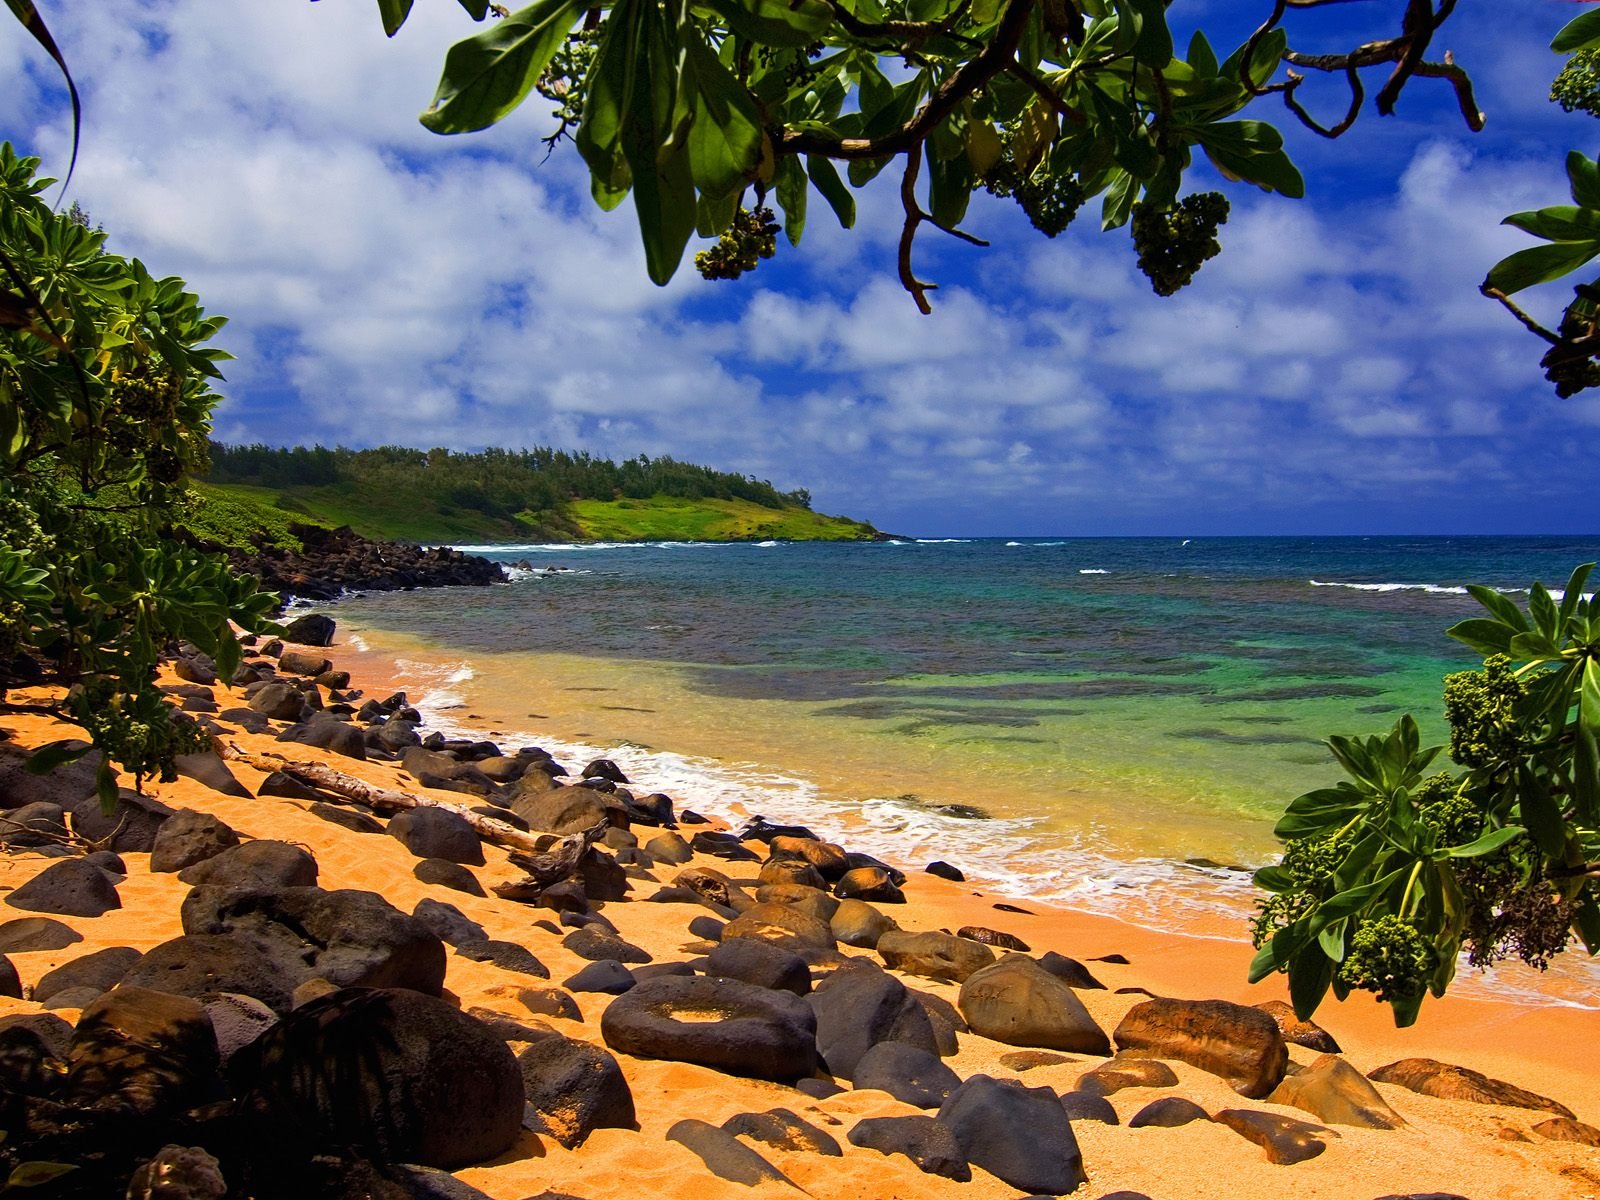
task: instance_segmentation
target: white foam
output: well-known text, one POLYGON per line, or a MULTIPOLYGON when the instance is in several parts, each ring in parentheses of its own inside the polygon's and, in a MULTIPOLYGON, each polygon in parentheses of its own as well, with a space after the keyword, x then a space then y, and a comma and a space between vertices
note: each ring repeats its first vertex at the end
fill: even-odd
POLYGON ((1080 569, 1078 573, 1081 575, 1102 575, 1109 574, 1108 570, 1091 568, 1089 569, 1080 569))
POLYGON ((1021 547, 1023 543, 1016 541, 1009 541, 1004 544, 1008 547, 1021 547))
POLYGON ((1331 581, 1322 581, 1311 579, 1310 585, 1316 587, 1328 587, 1370 592, 1384 593, 1413 590, 1436 594, 1464 595, 1468 592, 1465 586, 1441 585, 1426 583, 1386 582, 1374 583, 1331 581))
POLYGON ((770 548, 779 546, 780 542, 773 540, 766 540, 755 544, 760 548, 770 548))
POLYGON ((346 643, 350 648, 360 652, 366 652, 371 648, 364 638, 357 634, 351 634, 346 639, 346 643))
POLYGON ((923 538, 921 539, 915 539, 916 544, 966 544, 970 543, 972 539, 957 538, 923 538))

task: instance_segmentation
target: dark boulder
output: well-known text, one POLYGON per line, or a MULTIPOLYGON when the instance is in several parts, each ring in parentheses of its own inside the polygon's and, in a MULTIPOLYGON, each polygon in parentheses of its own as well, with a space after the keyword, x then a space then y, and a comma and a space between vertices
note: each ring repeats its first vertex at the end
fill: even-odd
POLYGON ((842 1157, 842 1149, 831 1135, 785 1108, 775 1108, 765 1112, 736 1114, 722 1124, 724 1132, 758 1141, 784 1151, 819 1154, 830 1157, 842 1157))
POLYGON ((577 929, 563 939, 562 945, 574 954, 591 961, 613 960, 618 962, 639 964, 651 962, 653 957, 646 951, 592 924, 577 929))
POLYGON ((955 882, 965 882, 965 875, 961 870, 941 860, 937 860, 925 866, 925 872, 936 877, 955 882))
POLYGON ((549 979, 549 972, 545 965, 525 947, 513 942, 495 939, 466 940, 457 944, 456 953, 473 961, 490 962, 504 970, 541 979, 549 979))
POLYGON ((217 1045, 209 1018, 197 1000, 124 986, 95 999, 81 1014, 69 1047, 65 1095, 78 1106, 115 1114, 147 1116, 180 1111, 213 1098, 219 1086, 217 1045))
POLYGON ((141 952, 130 947, 115 946, 80 956, 44 974, 34 986, 33 1001, 42 1004, 58 993, 75 988, 92 988, 97 993, 103 993, 112 989, 142 957, 141 952))
POLYGON ((209 789, 220 794, 241 798, 250 798, 252 794, 238 781, 216 750, 212 749, 175 757, 175 767, 180 775, 193 779, 209 789))
POLYGON ((318 613, 304 615, 291 620, 285 627, 285 637, 289 642, 304 646, 317 647, 327 647, 332 645, 336 627, 334 619, 324 614, 318 613))
POLYGON ((487 934, 483 927, 466 916, 459 908, 445 902, 424 898, 417 903, 412 915, 442 941, 458 946, 465 942, 482 941, 487 939, 487 934))
POLYGON ((465 866, 442 858, 423 858, 413 866, 413 876, 423 883, 444 887, 469 895, 484 897, 486 893, 476 875, 465 866))
POLYGON ((1015 1081, 1004 1081, 976 1074, 953 1091, 940 1110, 938 1120, 950 1128, 968 1161, 1024 1192, 1057 1195, 1071 1192, 1087 1180, 1080 1152, 1068 1118, 1055 1092, 1047 1088, 1028 1088, 1015 1081))
POLYGON ((707 955, 705 970, 706 975, 738 980, 755 986, 786 991, 801 997, 808 994, 812 986, 810 969, 802 957, 779 946, 749 938, 742 938, 720 944, 707 955))
POLYGON ((278 736, 277 741, 304 745, 359 760, 366 760, 367 756, 365 740, 361 731, 351 724, 328 712, 316 712, 308 719, 285 730, 278 736))
POLYGON ((852 1080, 856 1065, 871 1047, 885 1041, 903 1042, 935 1054, 939 1048, 927 1013, 900 980, 871 965, 835 972, 805 998, 816 1017, 816 1048, 832 1075, 852 1080))
POLYGON ((884 903, 905 903, 905 896, 886 870, 875 866, 854 867, 845 873, 834 886, 834 894, 841 899, 854 899, 884 903))
POLYGON ((829 920, 830 930, 838 942, 857 948, 874 949, 884 934, 900 929, 895 921, 872 905, 860 900, 846 899, 840 901, 836 910, 829 920))
POLYGON ((1099 1055, 1109 1053, 1109 1040, 1071 988, 1024 954, 1008 954, 1000 961, 969 976, 962 986, 958 1001, 961 1013, 974 1032, 1005 1044, 1099 1055))
POLYGON ((421 807, 400 812, 389 821, 388 832, 419 858, 436 858, 458 863, 480 866, 486 864, 481 842, 471 823, 457 813, 434 807, 421 807))
POLYGON ((888 1155, 903 1154, 924 1172, 959 1182, 971 1181, 970 1165, 952 1131, 936 1118, 922 1115, 904 1116, 868 1118, 858 1121, 847 1135, 851 1144, 888 1155))
POLYGON ((59 804, 47 801, 35 801, 11 809, 0 817, 0 845, 16 848, 35 847, 63 843, 67 836, 66 810, 59 804))
POLYGON ((1094 1121, 1109 1125, 1117 1125, 1121 1122, 1113 1105, 1105 1097, 1082 1091, 1070 1091, 1061 1094, 1060 1098, 1063 1109, 1071 1121, 1094 1121))
POLYGON ((196 999, 219 991, 249 996, 279 1013, 291 1007, 293 990, 312 975, 303 964, 255 938, 230 934, 199 934, 181 936, 155 946, 122 976, 123 985, 196 999))
POLYGON ((212 814, 185 809, 177 812, 162 825, 156 836, 149 863, 150 871, 160 873, 176 872, 203 861, 239 844, 239 836, 233 829, 212 814))
POLYGON ((633 989, 638 982, 628 968, 613 959, 591 963, 563 981, 562 986, 573 992, 620 995, 633 989))
POLYGON ((160 825, 175 811, 151 797, 142 796, 128 789, 121 789, 116 807, 110 814, 104 812, 97 797, 81 801, 69 807, 73 831, 84 839, 116 852, 148 853, 152 850, 160 825))
MULTIPOLYGON (((362 812, 332 804, 321 802, 311 804, 310 813, 327 822, 359 834, 380 834, 385 832, 385 827, 381 822, 362 812)), ((266 794, 264 783, 261 794, 266 794)))
POLYGON ((1209 1114, 1197 1103, 1179 1096, 1167 1096, 1150 1102, 1131 1117, 1128 1124, 1131 1129, 1149 1126, 1162 1127, 1180 1127, 1197 1120, 1209 1120, 1209 1114))
POLYGON ((32 879, 6 896, 7 905, 26 911, 85 917, 95 917, 121 907, 121 901, 111 877, 98 867, 79 859, 64 859, 47 867, 32 879))
POLYGON ((21 952, 62 949, 83 940, 82 935, 64 923, 48 917, 23 917, 0 924, 0 953, 8 954, 21 952))
POLYGON ((701 1120, 691 1118, 678 1121, 667 1131, 667 1139, 685 1146, 701 1159, 707 1170, 717 1177, 748 1186, 766 1182, 774 1182, 797 1186, 757 1152, 726 1131, 701 1120))
POLYGON ((277 681, 266 684, 253 694, 247 702, 249 709, 271 720, 294 722, 300 719, 307 707, 305 695, 290 683, 277 681))
POLYGON ((1119 1050, 1141 1057, 1175 1059, 1224 1078, 1239 1094, 1252 1098, 1266 1097, 1283 1078, 1288 1060, 1286 1046, 1273 1018, 1257 1009, 1220 1000, 1181 1000, 1162 997, 1134 1005, 1119 1024, 1113 1035, 1119 1050))
POLYGON ((601 1032, 609 1048, 635 1056, 692 1062, 741 1075, 781 1081, 812 1075, 817 1066, 816 1020, 807 1003, 787 992, 769 990, 729 979, 693 977, 661 977, 642 982, 610 1004, 601 1018, 601 1032))
POLYGON ((938 1109, 961 1082, 960 1078, 933 1053, 901 1042, 882 1042, 870 1048, 855 1065, 853 1082, 856 1089, 874 1089, 886 1092, 903 1102, 922 1109, 938 1109))
POLYGON ((595 1128, 638 1129, 632 1092, 614 1056, 602 1048, 580 1040, 552 1034, 529 1046, 517 1057, 534 1131, 547 1134, 569 1150, 583 1143, 595 1128))
POLYGON ((230 1075, 245 1088, 241 1103, 281 1147, 328 1145, 361 1147, 383 1158, 452 1170, 493 1157, 508 1149, 520 1131, 524 1107, 523 1076, 507 1044, 476 1019, 439 999, 402 988, 345 988, 304 1004, 235 1057, 230 1075))
POLYGON ((1104 985, 1082 964, 1076 960, 1050 950, 1037 958, 1039 966, 1065 983, 1070 987, 1081 990, 1106 990, 1104 985))
POLYGON ((179 881, 194 886, 206 886, 237 890, 272 891, 287 888, 309 887, 315 885, 318 875, 315 859, 304 849, 286 842, 273 840, 254 840, 222 851, 179 872, 179 881))
POLYGON ((327 657, 299 650, 285 650, 278 658, 278 670, 283 673, 314 678, 332 670, 332 663, 327 657))

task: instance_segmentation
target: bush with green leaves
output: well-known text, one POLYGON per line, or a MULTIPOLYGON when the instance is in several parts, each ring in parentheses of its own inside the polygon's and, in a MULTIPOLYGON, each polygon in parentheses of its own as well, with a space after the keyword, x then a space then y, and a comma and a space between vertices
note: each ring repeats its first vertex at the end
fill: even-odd
POLYGON ((1484 586, 1469 589, 1489 615, 1457 623, 1447 633, 1485 656, 1482 669, 1451 674, 1444 682, 1444 710, 1450 729, 1448 755, 1460 770, 1428 773, 1446 747, 1421 747, 1417 722, 1407 714, 1385 736, 1328 738, 1327 745, 1349 778, 1294 799, 1274 830, 1286 844, 1281 862, 1256 872, 1255 884, 1272 894, 1258 906, 1251 980, 1286 971, 1296 1013, 1308 1018, 1330 990, 1342 1001, 1353 989, 1370 991, 1392 1006, 1397 1025, 1413 1024, 1426 994, 1444 995, 1463 955, 1479 969, 1511 957, 1542 969, 1575 939, 1593 955, 1600 949, 1600 604, 1582 592, 1594 563, 1578 567, 1558 595, 1535 582, 1525 611, 1506 595, 1484 586))
MULTIPOLYGON (((185 640, 215 658, 221 671, 231 674, 240 653, 229 620, 247 629, 267 629, 277 597, 259 591, 255 580, 231 574, 221 558, 194 551, 169 537, 169 521, 184 495, 188 473, 204 467, 220 350, 206 346, 224 321, 207 315, 180 279, 153 277, 141 261, 106 252, 104 233, 49 208, 41 194, 54 181, 37 177, 38 159, 18 157, 7 142, 0 145, 0 465, 0 670, 20 652, 50 665, 69 690, 66 708, 102 753, 99 781, 102 799, 115 799, 117 765, 132 773, 137 787, 146 775, 172 776, 174 756, 204 744, 198 728, 172 708, 152 682, 156 665, 169 646, 185 640)), ((34 758, 42 769, 75 752, 56 746, 34 758)))

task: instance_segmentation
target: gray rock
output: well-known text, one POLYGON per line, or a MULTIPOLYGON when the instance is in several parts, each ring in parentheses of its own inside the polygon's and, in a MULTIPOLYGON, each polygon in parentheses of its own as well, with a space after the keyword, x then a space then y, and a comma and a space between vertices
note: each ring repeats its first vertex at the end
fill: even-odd
POLYGON ((68 807, 73 831, 85 839, 115 852, 149 853, 153 847, 157 833, 162 823, 173 814, 173 810, 151 797, 142 796, 127 789, 121 789, 114 812, 105 814, 97 797, 82 801, 68 807))
POLYGON ((996 963, 995 956, 989 947, 975 941, 939 932, 912 933, 901 931, 889 931, 880 935, 875 950, 890 968, 927 978, 961 983, 977 972, 996 963))
POLYGON ((777 1182, 797 1186, 758 1153, 718 1127, 697 1119, 685 1119, 674 1124, 667 1132, 668 1140, 680 1143, 696 1154, 712 1174, 724 1179, 749 1186, 766 1182, 777 1182))
POLYGON ((707 955, 705 970, 707 975, 734 979, 760 987, 784 990, 799 996, 808 994, 812 987, 810 968, 801 957, 776 945, 747 938, 721 943, 707 955))
POLYGON ((212 814, 185 809, 177 812, 162 825, 156 836, 149 863, 150 871, 158 873, 176 872, 210 858, 238 844, 240 840, 236 832, 212 814))
POLYGON ((1128 1122, 1130 1129, 1148 1126, 1165 1127, 1180 1127, 1197 1120, 1209 1120, 1209 1114, 1197 1103, 1179 1096, 1166 1096, 1153 1101, 1141 1108, 1128 1122))
MULTIPOLYGON (((385 832, 385 825, 364 813, 323 802, 312 803, 309 812, 323 820, 359 834, 380 834, 385 832)), ((265 784, 263 784, 263 794, 265 794, 265 784)))
POLYGON ((251 696, 247 703, 250 709, 271 720, 291 722, 298 721, 306 710, 306 698, 295 686, 285 682, 271 682, 262 687, 251 696))
POLYGON ((970 1165, 952 1131, 935 1117, 915 1115, 907 1116, 868 1118, 858 1121, 847 1136, 851 1144, 889 1155, 898 1153, 906 1156, 923 1172, 962 1182, 971 1181, 970 1165))
POLYGON ((194 887, 203 885, 238 890, 273 891, 288 888, 310 887, 317 882, 318 874, 315 859, 304 849, 286 842, 273 840, 255 840, 224 850, 211 857, 185 868, 178 873, 179 880, 194 887))
POLYGON ((1005 1044, 1099 1055, 1109 1054, 1110 1042, 1071 988, 1023 954, 1008 954, 1000 961, 969 976, 963 984, 958 998, 959 1009, 974 1033, 1005 1044))
POLYGON ((60 992, 77 988, 91 988, 98 994, 111 990, 142 957, 141 952, 130 947, 115 946, 80 956, 47 973, 39 979, 34 988, 33 999, 42 1004, 60 992))
POLYGON ((736 1114, 722 1124, 724 1132, 758 1141, 784 1151, 811 1153, 832 1157, 842 1157, 843 1150, 831 1135, 785 1108, 775 1108, 765 1112, 736 1114))
POLYGON ((417 903, 412 915, 444 942, 457 946, 466 942, 483 941, 487 939, 487 934, 483 927, 466 916, 459 908, 445 902, 424 898, 417 903))
POLYGON ((473 961, 490 962, 505 970, 542 979, 549 979, 549 970, 527 948, 512 942, 492 939, 462 941, 456 945, 456 953, 473 961))
POLYGON ((8 954, 22 952, 63 949, 83 940, 82 935, 64 923, 48 917, 23 917, 0 924, 0 953, 8 954))
POLYGON ((0 844, 11 847, 35 847, 50 844, 60 844, 67 836, 66 810, 59 804, 46 801, 35 801, 11 809, 0 816, 0 844))
POLYGON ((255 1041, 278 1021, 277 1013, 260 1001, 244 994, 219 992, 202 995, 199 999, 212 1025, 216 1040, 221 1063, 224 1070, 235 1054, 255 1041))
POLYGON ((196 999, 223 991, 248 996, 280 1013, 291 1007, 294 989, 311 977, 311 972, 300 962, 253 937, 230 934, 184 935, 155 946, 122 976, 123 985, 196 999))
POLYGON ((1087 1180, 1080 1153, 1070 1122, 1056 1094, 1048 1088, 1028 1088, 1015 1081, 1003 1081, 977 1074, 956 1088, 939 1111, 939 1120, 950 1128, 968 1161, 1025 1192, 1057 1195, 1071 1192, 1087 1180))
POLYGON ((361 731, 351 724, 328 712, 315 712, 307 719, 282 732, 277 741, 304 745, 363 761, 367 758, 365 741, 361 731))
POLYGON ((471 865, 485 865, 485 860, 480 839, 470 823, 460 815, 441 808, 424 807, 402 811, 389 821, 388 832, 419 858, 438 858, 471 865))
POLYGON ((27 883, 6 895, 5 902, 10 906, 26 911, 85 917, 94 917, 121 907, 121 900, 111 879, 103 870, 80 859, 63 859, 46 868, 27 883))
POLYGON ((423 858, 413 866, 413 876, 423 883, 444 887, 469 895, 482 897, 486 895, 481 883, 473 872, 458 863, 440 858, 423 858))
POLYGON ((938 1109, 961 1082, 960 1078, 933 1053, 901 1042, 882 1042, 868 1049, 855 1066, 853 1080, 856 1089, 874 1089, 886 1092, 905 1103, 924 1109, 938 1109))
POLYGON ((215 749, 176 756, 174 764, 179 774, 197 781, 207 788, 220 794, 241 798, 250 798, 252 794, 236 778, 215 749))
POLYGON ((1110 1125, 1117 1125, 1121 1122, 1115 1109, 1105 1097, 1082 1091, 1070 1091, 1060 1095, 1061 1104, 1069 1119, 1073 1121, 1094 1121, 1110 1125))
POLYGON ((689 862, 693 857, 693 852, 686 841, 675 832, 667 831, 651 838, 644 846, 644 851, 656 861, 679 865, 689 862))
POLYGON ((535 1118, 530 1128, 549 1135, 569 1150, 583 1143, 596 1128, 638 1129, 632 1093, 616 1059, 604 1049, 583 1041, 554 1034, 537 1042, 517 1056, 528 1104, 535 1118))
POLYGON ((614 960, 604 960, 590 964, 562 982, 562 986, 573 992, 620 995, 634 988, 637 982, 631 972, 622 964, 614 960))
POLYGON ((622 963, 647 963, 652 961, 652 956, 646 951, 594 925, 586 925, 565 936, 562 943, 565 948, 580 957, 593 961, 613 960, 622 963))
POLYGON ((318 613, 304 615, 289 621, 285 627, 285 637, 289 642, 304 646, 317 647, 326 647, 332 645, 336 625, 334 618, 318 613))
POLYGON ((937 1054, 938 1046, 927 1013, 900 981, 872 964, 836 972, 817 986, 806 999, 816 1017, 816 1046, 831 1075, 853 1080, 855 1066, 871 1047, 885 1041, 903 1042, 937 1054))
POLYGON ((760 988, 731 979, 663 977, 643 982, 609 1004, 601 1019, 601 1034, 611 1049, 634 1056, 692 1062, 737 1074, 782 1081, 813 1075, 817 1065, 816 1020, 806 1002, 788 993, 760 988))

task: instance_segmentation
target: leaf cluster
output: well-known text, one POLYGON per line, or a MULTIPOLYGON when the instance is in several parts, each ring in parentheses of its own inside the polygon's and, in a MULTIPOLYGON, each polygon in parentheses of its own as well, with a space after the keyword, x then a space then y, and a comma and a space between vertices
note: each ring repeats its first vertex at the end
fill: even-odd
POLYGON ((0 151, 0 499, 0 650, 46 660, 74 689, 68 706, 103 754, 101 796, 115 799, 115 762, 136 776, 170 772, 173 756, 196 746, 196 730, 181 725, 152 681, 154 667, 170 644, 186 640, 214 658, 230 674, 239 654, 229 621, 248 629, 266 628, 277 597, 258 592, 254 579, 233 576, 221 559, 196 553, 168 538, 166 526, 184 496, 187 474, 205 466, 216 363, 228 356, 207 344, 224 322, 207 314, 178 278, 155 278, 140 261, 106 252, 104 232, 90 229, 80 213, 54 214, 39 197, 51 181, 37 177, 38 159, 18 157, 7 142, 0 151))
POLYGON ((1481 968, 1512 955, 1541 969, 1575 937, 1593 954, 1600 947, 1600 605, 1582 593, 1593 564, 1578 567, 1560 594, 1534 583, 1525 611, 1500 591, 1476 585, 1469 589, 1488 614, 1452 626, 1448 635, 1485 655, 1483 669, 1449 675, 1444 688, 1451 757, 1462 771, 1426 774, 1443 747, 1422 747, 1414 719, 1405 715, 1386 736, 1328 738, 1327 744, 1348 778, 1293 800, 1274 830, 1286 844, 1282 862, 1256 872, 1255 883, 1271 895, 1258 905, 1251 979, 1286 971, 1296 1012, 1308 1017, 1330 989, 1342 1000, 1352 989, 1371 990, 1393 1007, 1397 1024, 1411 1025, 1426 994, 1442 995, 1454 977, 1461 953, 1481 968))

